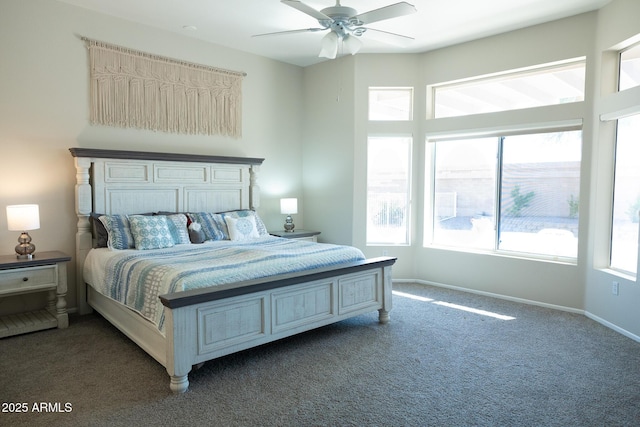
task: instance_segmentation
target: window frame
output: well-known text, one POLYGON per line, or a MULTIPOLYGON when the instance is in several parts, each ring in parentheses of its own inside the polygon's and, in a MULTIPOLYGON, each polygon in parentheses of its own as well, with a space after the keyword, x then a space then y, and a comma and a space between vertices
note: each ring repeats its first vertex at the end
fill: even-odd
POLYGON ((502 249, 499 244, 501 220, 501 200, 503 164, 502 151, 504 138, 510 136, 560 132, 577 131, 583 132, 582 120, 572 120, 559 123, 533 125, 516 130, 506 130, 502 132, 498 129, 488 132, 470 131, 463 134, 451 132, 450 134, 427 135, 425 139, 425 163, 424 186, 423 247, 470 253, 490 254, 525 259, 564 263, 573 265, 577 265, 579 253, 575 257, 541 254, 502 249), (435 151, 437 142, 444 142, 450 140, 479 139, 478 138, 494 137, 498 139, 497 157, 495 167, 495 197, 493 209, 494 219, 494 244, 492 249, 452 246, 434 242, 435 213, 436 165, 435 151))
MULTIPOLYGON (((608 256, 607 269, 623 276, 627 276, 634 279, 638 277, 638 259, 640 259, 640 250, 637 254, 636 272, 627 270, 623 268, 612 265, 613 254, 614 236, 615 207, 616 191, 616 182, 618 178, 617 170, 618 156, 618 145, 619 121, 636 115, 640 121, 640 107, 639 111, 633 114, 621 114, 617 116, 613 115, 612 116, 617 118, 610 118, 609 121, 615 121, 615 138, 613 144, 613 160, 611 186, 611 198, 609 218, 610 223, 609 228, 609 237, 608 241, 609 245, 608 250, 608 256)), ((639 240, 640 238, 640 221, 638 224, 638 228, 639 240)))
POLYGON ((411 214, 412 210, 413 166, 413 160, 415 139, 412 134, 402 133, 382 134, 372 133, 367 136, 366 146, 367 162, 365 180, 366 186, 365 209, 365 242, 366 246, 412 246, 412 218, 411 214), (407 140, 408 144, 407 163, 407 185, 405 190, 406 208, 404 221, 405 225, 405 241, 401 243, 395 242, 381 242, 369 241, 369 208, 370 204, 369 193, 369 176, 370 166, 368 158, 369 154, 369 144, 371 139, 388 139, 402 139, 407 140))
POLYGON ((636 281, 640 272, 640 252, 638 256, 638 267, 635 275, 629 272, 611 266, 611 255, 612 251, 615 178, 615 161, 617 141, 618 120, 640 113, 640 105, 638 101, 640 94, 640 85, 619 91, 621 59, 621 52, 638 45, 639 33, 633 37, 622 42, 603 52, 603 62, 608 72, 603 75, 602 85, 606 90, 606 101, 602 106, 599 112, 600 126, 600 138, 606 140, 607 144, 601 144, 598 155, 607 162, 607 168, 600 171, 599 175, 603 181, 603 191, 608 191, 609 202, 607 208, 598 210, 597 217, 598 231, 596 237, 594 261, 594 268, 617 277, 631 281, 636 281))
POLYGON ((368 98, 367 105, 367 120, 370 122, 412 122, 414 119, 414 100, 415 94, 414 87, 408 86, 369 86, 367 89, 367 94, 368 98), (396 92, 406 91, 409 93, 408 118, 402 119, 371 119, 371 95, 372 91, 377 91, 382 92, 389 91, 387 92, 398 91, 396 92))
POLYGON ((634 49, 640 49, 640 42, 632 44, 618 51, 618 72, 617 79, 618 79, 616 87, 617 92, 622 92, 640 86, 640 82, 638 85, 622 88, 620 86, 622 82, 622 57, 624 53, 634 49))
POLYGON ((451 81, 428 85, 426 91, 427 95, 426 104, 426 120, 433 120, 465 117, 477 114, 488 114, 519 110, 529 108, 543 108, 555 105, 567 104, 579 102, 584 102, 586 94, 586 56, 574 58, 509 70, 451 81), (473 85, 484 82, 488 82, 505 81, 522 76, 537 74, 546 70, 551 71, 568 67, 581 64, 585 72, 584 81, 584 85, 582 89, 582 99, 580 100, 561 103, 537 105, 526 107, 510 108, 477 113, 475 112, 456 115, 448 115, 437 117, 436 113, 437 99, 437 91, 444 88, 463 87, 469 85, 473 85))

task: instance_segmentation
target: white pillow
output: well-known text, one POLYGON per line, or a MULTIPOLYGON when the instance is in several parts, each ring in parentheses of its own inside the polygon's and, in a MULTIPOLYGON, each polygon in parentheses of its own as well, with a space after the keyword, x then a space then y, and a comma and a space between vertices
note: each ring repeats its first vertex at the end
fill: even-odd
POLYGON ((256 224, 256 220, 253 216, 239 217, 236 218, 228 216, 224 217, 228 229, 230 240, 240 241, 243 240, 248 240, 260 237, 256 224))

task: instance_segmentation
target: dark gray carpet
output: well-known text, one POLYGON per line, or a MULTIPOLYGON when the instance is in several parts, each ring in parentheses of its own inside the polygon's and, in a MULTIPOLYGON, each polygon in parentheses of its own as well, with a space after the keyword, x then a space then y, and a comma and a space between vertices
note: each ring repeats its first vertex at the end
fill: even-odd
POLYGON ((7 403, 26 402, 29 413, 0 413, 0 425, 23 426, 132 426, 197 425, 237 426, 640 426, 640 344, 582 316, 429 286, 396 284, 396 290, 434 300, 424 301, 396 295, 389 325, 378 325, 377 312, 207 363, 190 376, 190 390, 184 395, 173 396, 168 389, 168 376, 163 368, 98 315, 73 317, 69 329, 44 331, 0 340, 0 401, 7 410, 7 403), (510 316, 515 320, 502 320, 434 303, 441 301, 510 316), (44 401, 52 410, 70 403, 72 412, 33 413, 33 405, 44 401))

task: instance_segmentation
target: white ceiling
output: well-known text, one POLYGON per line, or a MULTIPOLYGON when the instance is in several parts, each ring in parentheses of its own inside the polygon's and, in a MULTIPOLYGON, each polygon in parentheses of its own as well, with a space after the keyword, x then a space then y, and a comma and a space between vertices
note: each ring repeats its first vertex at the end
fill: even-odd
MULTIPOLYGON (((318 27, 318 23, 311 17, 276 0, 70 0, 57 0, 146 25, 163 29, 221 45, 301 66, 306 66, 325 60, 317 57, 324 32, 314 32, 264 37, 250 37, 256 34, 318 27), (189 25, 197 29, 186 29, 189 25)), ((599 9, 612 0, 406 0, 417 8, 418 13, 371 24, 371 28, 397 33, 416 38, 408 47, 400 47, 383 43, 366 33, 362 36, 363 46, 360 53, 413 53, 422 52, 599 9)), ((342 0, 342 5, 354 8, 361 13, 395 3, 400 0, 342 0)), ((335 5, 335 0, 302 0, 305 4, 318 10, 335 5)))

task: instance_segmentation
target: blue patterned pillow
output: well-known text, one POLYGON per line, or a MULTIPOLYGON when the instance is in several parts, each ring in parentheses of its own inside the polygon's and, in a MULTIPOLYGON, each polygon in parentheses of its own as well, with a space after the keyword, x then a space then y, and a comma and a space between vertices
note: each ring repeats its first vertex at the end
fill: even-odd
POLYGON ((98 218, 100 222, 104 225, 108 235, 107 246, 112 249, 118 249, 118 250, 134 248, 135 246, 135 242, 130 230, 127 215, 121 214, 114 215, 103 215, 98 218))
POLYGON ((236 218, 229 216, 225 216, 225 221, 229 232, 230 240, 248 240, 258 238, 260 237, 256 225, 255 217, 253 216, 240 217, 236 218))
POLYGON ((221 214, 218 214, 203 212, 197 213, 189 213, 192 222, 196 222, 200 224, 204 233, 206 240, 223 240, 228 239, 228 234, 226 230, 226 224, 221 214))
POLYGON ((130 228, 135 242, 135 248, 141 250, 165 248, 174 246, 174 239, 169 228, 167 217, 163 216, 140 216, 134 215, 129 217, 130 228))
POLYGON ((170 215, 166 215, 167 222, 169 230, 173 238, 175 244, 187 244, 191 243, 190 240, 187 227, 187 216, 184 214, 174 214, 170 215))

